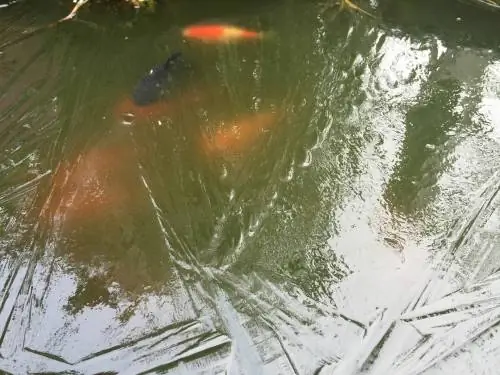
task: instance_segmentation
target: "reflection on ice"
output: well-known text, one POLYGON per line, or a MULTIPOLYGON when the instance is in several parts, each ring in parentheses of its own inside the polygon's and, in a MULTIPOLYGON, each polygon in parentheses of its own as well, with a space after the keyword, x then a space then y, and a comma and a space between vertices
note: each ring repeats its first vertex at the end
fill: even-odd
MULTIPOLYGON (((80 37, 77 26, 60 35, 49 34, 12 45, 0 57, 25 61, 0 81, 8 94, 0 105, 2 152, 0 156, 1 191, 0 196, 0 370, 13 373, 40 372, 114 373, 355 374, 473 373, 477 368, 495 369, 496 358, 478 361, 479 352, 498 352, 498 292, 500 201, 498 134, 498 52, 449 43, 439 35, 411 32, 347 14, 327 23, 310 4, 270 4, 265 13, 280 37, 249 45, 186 46, 187 56, 201 66, 192 83, 176 96, 140 108, 127 99, 128 77, 165 53, 150 46, 175 42, 173 30, 165 30, 165 21, 152 19, 142 34, 161 36, 151 44, 128 40, 124 49, 121 27, 107 34, 80 37), (23 47, 42 42, 39 52, 23 47), (465 370, 455 370, 463 360, 465 370), (124 116, 128 126, 119 126, 124 116)), ((197 10, 184 4, 170 4, 182 24, 197 10)), ((10 39, 9 27, 0 33, 10 39)))

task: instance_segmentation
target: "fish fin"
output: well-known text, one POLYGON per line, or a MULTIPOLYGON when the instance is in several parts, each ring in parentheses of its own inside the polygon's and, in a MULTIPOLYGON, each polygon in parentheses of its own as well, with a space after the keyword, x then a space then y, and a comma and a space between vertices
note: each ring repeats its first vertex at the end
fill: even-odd
POLYGON ((164 66, 165 68, 169 66, 171 64, 176 60, 182 56, 182 53, 178 51, 178 52, 173 53, 167 60, 164 64, 164 66))

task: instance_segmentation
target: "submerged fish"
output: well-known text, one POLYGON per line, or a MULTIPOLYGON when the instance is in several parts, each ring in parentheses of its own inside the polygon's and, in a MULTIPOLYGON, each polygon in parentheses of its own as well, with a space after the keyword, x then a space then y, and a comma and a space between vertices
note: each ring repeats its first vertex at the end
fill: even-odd
POLYGON ((246 115, 236 120, 231 121, 229 124, 220 128, 212 135, 206 133, 202 135, 202 148, 206 153, 211 155, 236 154, 240 153, 248 149, 254 145, 262 134, 267 132, 278 123, 278 113, 271 111, 263 112, 246 115))
POLYGON ((205 24, 201 25, 195 25, 189 26, 183 29, 182 34, 185 38, 198 40, 207 43, 225 43, 234 42, 238 40, 251 40, 260 39, 264 36, 264 32, 255 31, 231 25, 217 24, 205 24))
POLYGON ((83 153, 75 160, 66 160, 61 162, 53 178, 54 197, 58 197, 51 204, 56 206, 41 215, 46 218, 55 217, 63 218, 65 223, 69 225, 91 222, 130 207, 140 200, 140 196, 145 198, 135 153, 131 151, 133 144, 127 133, 120 133, 112 132, 87 152, 83 153))
POLYGON ((205 95, 204 91, 197 87, 192 86, 179 91, 175 98, 171 98, 168 100, 158 100, 150 104, 141 106, 136 104, 132 98, 128 97, 123 97, 115 106, 113 110, 114 118, 125 124, 147 121, 157 121, 166 116, 171 116, 179 114, 188 107, 198 103, 205 95))
POLYGON ((157 101, 167 93, 173 83, 173 79, 172 74, 176 67, 176 62, 181 56, 181 52, 176 52, 169 57, 165 63, 156 66, 151 69, 148 74, 141 79, 137 84, 134 89, 132 96, 134 103, 139 106, 147 106, 157 101))
POLYGON ((124 96, 115 106, 113 110, 114 117, 119 119, 124 123, 131 123, 135 121, 142 121, 147 119, 156 120, 181 108, 183 103, 188 102, 195 102, 199 100, 200 91, 195 87, 188 86, 186 73, 191 72, 193 67, 183 60, 179 61, 182 53, 176 52, 169 57, 165 63, 158 65, 151 69, 149 73, 140 80, 135 87, 132 94, 124 96))

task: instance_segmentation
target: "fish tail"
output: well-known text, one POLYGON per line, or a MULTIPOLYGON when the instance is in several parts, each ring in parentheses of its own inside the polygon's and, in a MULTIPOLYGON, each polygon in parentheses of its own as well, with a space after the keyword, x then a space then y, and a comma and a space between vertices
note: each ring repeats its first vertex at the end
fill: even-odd
POLYGON ((244 34, 244 36, 250 39, 263 39, 268 37, 268 31, 246 31, 244 34))
POLYGON ((262 39, 273 39, 277 38, 278 35, 277 32, 272 30, 267 30, 269 31, 263 31, 259 32, 259 38, 262 39))

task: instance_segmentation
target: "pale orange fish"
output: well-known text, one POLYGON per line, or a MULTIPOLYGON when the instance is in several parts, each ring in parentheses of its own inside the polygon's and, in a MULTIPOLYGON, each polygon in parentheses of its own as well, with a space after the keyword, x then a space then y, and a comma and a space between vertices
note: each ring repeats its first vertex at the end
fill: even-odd
POLYGON ((195 25, 189 26, 183 29, 182 34, 186 39, 192 39, 207 43, 226 43, 235 42, 241 40, 253 40, 260 39, 264 36, 263 32, 256 31, 247 29, 232 25, 222 24, 204 24, 202 25, 195 25))
MULTIPOLYGON (((56 172, 53 181, 54 196, 58 197, 51 205, 57 205, 52 210, 57 217, 64 217, 65 222, 79 223, 83 221, 92 222, 125 207, 129 207, 131 203, 136 202, 142 188, 135 156, 131 151, 133 147, 129 140, 119 137, 115 140, 110 137, 105 145, 99 145, 86 152, 73 162, 63 161, 56 172)), ((45 213, 53 217, 49 211, 45 213)))
POLYGON ((268 111, 266 112, 256 113, 243 116, 239 119, 232 121, 227 125, 219 129, 213 134, 204 133, 202 136, 202 148, 206 153, 211 155, 236 154, 243 152, 253 146, 263 134, 268 132, 278 121, 278 115, 276 112, 268 111))

